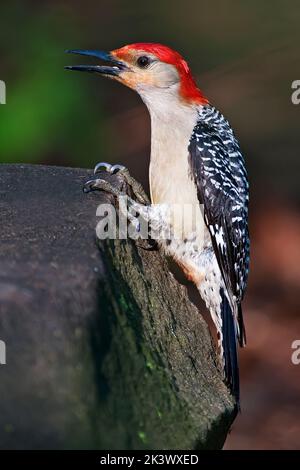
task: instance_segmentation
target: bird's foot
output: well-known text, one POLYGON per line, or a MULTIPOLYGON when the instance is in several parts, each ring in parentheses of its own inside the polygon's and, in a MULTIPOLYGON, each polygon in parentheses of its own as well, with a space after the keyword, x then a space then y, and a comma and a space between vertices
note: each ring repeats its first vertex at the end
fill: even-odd
MULTIPOLYGON (((104 191, 111 194, 116 198, 125 197, 129 208, 131 208, 137 213, 141 215, 146 215, 150 205, 150 201, 141 184, 136 181, 130 174, 127 168, 121 165, 112 165, 108 163, 102 162, 97 164, 94 170, 94 175, 104 172, 121 177, 122 183, 120 188, 116 187, 104 178, 96 178, 88 181, 84 184, 83 191, 87 193, 94 191, 104 191), (127 193, 128 189, 134 199, 128 197, 127 193)), ((139 233, 140 225, 136 217, 131 214, 127 207, 125 208, 123 204, 119 204, 119 209, 133 225, 139 233)), ((148 239, 142 239, 142 243, 140 247, 147 250, 152 250, 157 249, 157 244, 154 240, 148 239)))
MULTIPOLYGON (((130 174, 128 170, 125 166, 117 164, 113 165, 105 162, 101 162, 96 165, 94 171, 95 175, 104 171, 110 174, 116 174, 124 180, 124 182, 130 189, 134 198, 140 203, 144 205, 149 205, 150 201, 143 188, 141 184, 134 179, 130 174)), ((115 189, 117 188, 112 189, 112 185, 108 184, 103 184, 101 179, 95 179, 87 182, 84 187, 84 191, 87 192, 94 190, 103 190, 111 193, 116 196, 121 195, 126 195, 122 192, 115 189)))
MULTIPOLYGON (((106 180, 101 178, 96 178, 86 182, 83 187, 83 191, 86 193, 93 191, 104 191, 110 193, 114 196, 117 197, 121 196, 125 196, 125 193, 116 187, 115 187, 110 183, 106 180)), ((114 174, 118 172, 122 168, 124 168, 120 165, 111 165, 108 163, 102 162, 97 164, 94 170, 94 174, 100 173, 101 171, 106 172, 110 174, 114 174)))

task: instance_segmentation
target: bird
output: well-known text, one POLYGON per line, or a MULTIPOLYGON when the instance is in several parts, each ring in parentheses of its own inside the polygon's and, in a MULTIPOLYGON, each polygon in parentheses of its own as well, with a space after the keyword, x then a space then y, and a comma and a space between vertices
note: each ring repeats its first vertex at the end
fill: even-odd
MULTIPOLYGON (((145 211, 140 203, 138 210, 161 226, 169 229, 169 236, 158 243, 179 265, 187 278, 195 284, 210 313, 217 332, 218 348, 224 379, 236 403, 240 408, 240 386, 239 379, 238 346, 245 347, 246 337, 242 311, 242 304, 248 280, 250 253, 250 245, 248 223, 249 185, 245 161, 235 134, 228 121, 208 99, 196 83, 189 66, 180 53, 163 44, 146 42, 127 45, 109 52, 94 50, 72 49, 65 52, 94 57, 104 64, 65 66, 66 69, 95 73, 115 80, 136 91, 148 109, 151 120, 151 151, 149 171, 150 203, 141 196, 145 211), (177 220, 173 207, 193 207, 184 227, 177 220), (167 217, 164 211, 158 211, 157 207, 171 208, 171 216, 167 217)), ((131 178, 126 168, 104 164, 112 172, 124 170, 124 177, 131 178)), ((102 180, 92 180, 88 185, 90 189, 104 188, 102 180)), ((104 166, 101 162, 95 169, 95 174, 104 166)))

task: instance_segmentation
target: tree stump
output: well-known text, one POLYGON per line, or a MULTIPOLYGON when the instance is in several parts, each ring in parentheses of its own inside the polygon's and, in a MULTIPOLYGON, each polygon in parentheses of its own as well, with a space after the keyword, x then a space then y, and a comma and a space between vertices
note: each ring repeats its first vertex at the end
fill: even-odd
MULTIPOLYGON (((0 448, 8 449, 221 449, 235 414, 234 403, 217 369, 214 349, 208 328, 200 313, 187 297, 186 288, 178 283, 170 272, 165 258, 159 251, 144 251, 133 240, 108 240, 97 243, 95 230, 97 222, 96 211, 99 203, 111 201, 110 196, 104 193, 83 194, 82 185, 92 175, 89 170, 27 165, 1 165, 0 206, 1 221, 0 236, 0 339, 6 343, 6 365, 0 365, 0 448)), ((107 176, 113 184, 119 184, 118 176, 107 176)))

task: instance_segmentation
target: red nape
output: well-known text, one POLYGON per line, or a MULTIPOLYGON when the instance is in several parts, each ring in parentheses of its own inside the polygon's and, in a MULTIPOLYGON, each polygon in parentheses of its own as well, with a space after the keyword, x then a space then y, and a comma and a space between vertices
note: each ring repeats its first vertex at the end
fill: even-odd
POLYGON ((198 88, 187 63, 180 54, 169 47, 158 43, 135 43, 125 47, 135 50, 140 50, 154 54, 162 61, 175 66, 177 69, 181 80, 180 93, 183 99, 200 104, 207 104, 208 100, 198 88))

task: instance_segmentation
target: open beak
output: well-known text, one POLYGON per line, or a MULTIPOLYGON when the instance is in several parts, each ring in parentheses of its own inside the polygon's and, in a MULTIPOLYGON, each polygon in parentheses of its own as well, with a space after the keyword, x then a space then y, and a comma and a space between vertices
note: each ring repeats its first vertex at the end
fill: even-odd
POLYGON ((65 66, 65 69, 70 70, 81 71, 93 73, 99 73, 106 76, 110 76, 115 77, 119 75, 123 71, 128 70, 128 67, 122 62, 115 59, 111 53, 102 51, 90 50, 84 50, 76 49, 74 50, 67 50, 64 52, 69 53, 83 55, 91 57, 95 57, 107 63, 107 65, 83 65, 65 66))

